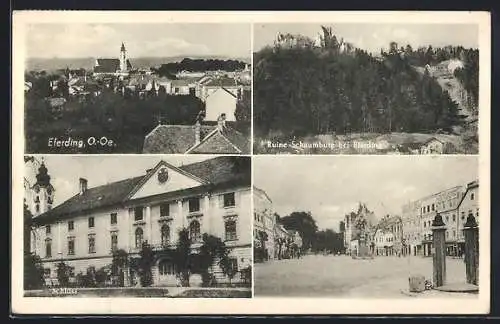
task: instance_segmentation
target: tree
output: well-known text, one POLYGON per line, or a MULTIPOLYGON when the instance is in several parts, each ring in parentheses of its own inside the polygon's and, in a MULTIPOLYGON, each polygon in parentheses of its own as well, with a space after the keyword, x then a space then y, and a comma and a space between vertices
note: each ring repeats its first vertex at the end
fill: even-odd
POLYGON ((213 271, 213 267, 214 263, 223 259, 227 256, 228 250, 224 242, 219 238, 215 236, 204 233, 203 236, 203 243, 200 249, 199 257, 202 274, 202 278, 204 286, 212 286, 214 283, 213 271))
POLYGON ((40 257, 34 254, 29 253, 25 253, 24 256, 24 270, 23 268, 24 289, 26 290, 41 289, 44 285, 44 271, 40 257))
POLYGON ((89 266, 86 270, 86 272, 81 278, 83 287, 96 287, 96 272, 95 267, 91 266, 89 266))
POLYGON ((97 286, 101 287, 105 286, 106 282, 108 279, 108 271, 106 267, 100 267, 95 273, 95 278, 97 286))
POLYGON ((154 253, 150 245, 146 241, 142 245, 141 251, 139 253, 138 267, 140 279, 140 283, 142 287, 147 287, 151 286, 153 282, 152 273, 152 267, 154 263, 155 259, 154 257, 154 253))
POLYGON ((313 243, 313 248, 315 252, 320 252, 337 253, 343 251, 343 241, 341 233, 338 233, 331 229, 325 229, 327 230, 318 231, 315 235, 313 243))
POLYGON ((227 255, 224 255, 219 262, 220 267, 224 275, 228 277, 229 279, 229 283, 231 286, 231 282, 237 272, 237 270, 234 265, 234 260, 227 255))
POLYGON ((314 238, 314 235, 318 229, 315 221, 310 212, 300 211, 302 212, 293 212, 289 215, 281 218, 281 222, 287 230, 294 230, 299 232, 303 240, 303 248, 307 250, 311 245, 314 238))
POLYGON ((33 216, 29 209, 27 204, 25 202, 24 205, 24 222, 23 220, 24 231, 23 236, 24 234, 24 254, 25 256, 31 254, 31 240, 32 230, 33 216))
POLYGON ((189 230, 183 227, 178 233, 178 239, 175 251, 174 252, 174 261, 176 268, 179 272, 182 285, 189 287, 189 279, 191 272, 192 261, 191 250, 191 240, 189 236, 189 230))
POLYGON ((72 271, 72 267, 71 267, 62 261, 57 264, 56 273, 57 271, 57 278, 60 286, 65 287, 67 287, 69 283, 69 279, 72 271))
POLYGON ((235 117, 237 121, 242 122, 251 122, 251 95, 250 91, 243 91, 242 94, 242 98, 237 101, 237 103, 235 113, 235 117))
POLYGON ((443 91, 435 79, 423 77, 413 66, 436 61, 434 48, 420 48, 416 51, 409 46, 399 46, 394 42, 390 43, 388 52, 382 51, 383 59, 376 59, 361 48, 342 52, 337 50, 340 45, 329 27, 322 26, 323 48, 317 48, 283 47, 274 51, 266 48, 254 54, 254 100, 253 115, 255 128, 253 133, 258 137, 272 138, 281 141, 287 141, 295 136, 300 137, 322 134, 347 134, 351 132, 381 132, 385 133, 393 131, 416 132, 425 132, 448 128, 460 122, 456 118, 457 112, 447 92, 443 91), (420 90, 426 85, 433 88, 432 92, 420 90), (283 66, 294 66, 294 69, 284 69, 283 66))
POLYGON ((67 98, 69 97, 69 88, 67 80, 63 78, 62 78, 57 81, 57 94, 62 97, 67 98))
POLYGON ((119 280, 119 286, 124 286, 124 272, 129 265, 129 258, 128 254, 125 250, 121 249, 120 249, 113 252, 113 255, 111 267, 111 272, 113 276, 118 276, 119 280))

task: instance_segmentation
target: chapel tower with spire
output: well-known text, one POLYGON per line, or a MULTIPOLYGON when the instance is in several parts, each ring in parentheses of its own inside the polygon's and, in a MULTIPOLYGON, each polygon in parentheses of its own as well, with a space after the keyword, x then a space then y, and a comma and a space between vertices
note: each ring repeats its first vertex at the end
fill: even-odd
POLYGON ((54 194, 55 190, 50 181, 51 177, 50 176, 43 160, 38 170, 36 177, 36 183, 32 186, 33 211, 33 215, 36 216, 46 212, 52 208, 54 198, 54 194))
POLYGON ((126 72, 128 71, 127 60, 127 53, 123 41, 121 46, 120 53, 120 58, 119 56, 120 62, 120 72, 126 72))

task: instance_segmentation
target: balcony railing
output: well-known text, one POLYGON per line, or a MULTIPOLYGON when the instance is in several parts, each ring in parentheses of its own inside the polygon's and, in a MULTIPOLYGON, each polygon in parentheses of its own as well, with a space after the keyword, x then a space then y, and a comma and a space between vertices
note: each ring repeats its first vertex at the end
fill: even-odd
POLYGON ((199 217, 203 216, 203 212, 200 210, 196 211, 190 212, 187 214, 187 218, 199 217))
POLYGON ((172 249, 176 246, 174 242, 167 242, 163 243, 160 243, 151 245, 151 248, 155 251, 160 251, 166 249, 172 249))

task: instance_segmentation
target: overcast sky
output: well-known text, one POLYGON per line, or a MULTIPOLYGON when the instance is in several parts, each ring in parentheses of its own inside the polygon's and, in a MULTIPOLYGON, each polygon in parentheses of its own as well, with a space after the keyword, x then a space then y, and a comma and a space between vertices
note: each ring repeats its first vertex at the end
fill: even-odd
MULTIPOLYGON (((49 155, 44 157, 46 166, 51 177, 51 182, 55 189, 54 206, 58 205, 79 192, 79 177, 87 179, 89 188, 96 187, 108 183, 146 174, 146 170, 154 167, 162 160, 163 160, 175 166, 192 163, 204 160, 211 157, 203 156, 114 156, 59 156, 49 155)), ((33 184, 38 167, 34 168, 30 164, 26 163, 25 173, 28 180, 33 184)), ((43 156, 35 156, 40 161, 43 156)))
POLYGON ((401 215, 401 209, 403 204, 458 185, 464 185, 478 178, 478 170, 477 157, 471 156, 436 157, 424 156, 413 157, 376 156, 254 156, 254 185, 266 191, 273 203, 274 210, 283 217, 294 211, 311 211, 320 229, 331 228, 338 230, 338 224, 346 214, 355 209, 360 201, 366 203, 368 208, 374 211, 378 218, 386 214, 401 215))
POLYGON ((251 33, 250 24, 177 24, 76 24, 33 24, 28 27, 26 47, 28 58, 49 58, 118 57, 121 43, 125 43, 129 57, 166 57, 188 55, 209 55, 247 58, 251 56, 251 33))
POLYGON ((396 41, 399 46, 409 44, 414 48, 431 45, 434 47, 450 45, 461 45, 467 48, 478 48, 478 29, 477 25, 456 24, 386 24, 380 23, 352 24, 348 23, 336 24, 332 23, 304 24, 299 24, 258 24, 254 25, 254 51, 257 51, 267 45, 272 45, 278 32, 284 33, 299 34, 315 39, 318 32, 321 32, 321 25, 331 26, 334 33, 339 39, 343 37, 346 41, 352 43, 356 47, 361 48, 374 53, 379 53, 381 48, 388 48, 390 41, 396 41))

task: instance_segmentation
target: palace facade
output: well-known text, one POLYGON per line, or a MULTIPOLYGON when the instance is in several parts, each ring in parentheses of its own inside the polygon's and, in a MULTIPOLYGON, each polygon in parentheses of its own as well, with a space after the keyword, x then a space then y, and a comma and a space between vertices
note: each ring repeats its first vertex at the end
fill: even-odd
MULTIPOLYGON (((167 162, 162 161, 148 169, 145 174, 96 187, 90 187, 87 179, 79 178, 79 191, 73 197, 33 218, 36 227, 32 232, 31 248, 33 252, 41 257, 47 278, 57 278, 56 265, 62 261, 74 269, 72 275, 86 272, 89 267, 99 268, 111 266, 114 251, 123 250, 131 257, 137 257, 144 243, 148 243, 154 251, 153 286, 177 285, 177 270, 171 254, 164 252, 175 248, 180 229, 188 229, 191 242, 191 253, 197 254, 202 243, 202 234, 206 233, 221 238, 228 248, 236 275, 230 282, 236 283, 242 279, 240 271, 252 265, 251 196, 251 160, 247 157, 234 157, 224 156, 177 167, 167 162)), ((219 284, 228 280, 217 265, 211 269, 219 284)), ((38 177, 41 187, 51 183, 45 166, 38 177)), ((126 286, 138 281, 129 269, 124 280, 126 286)))

